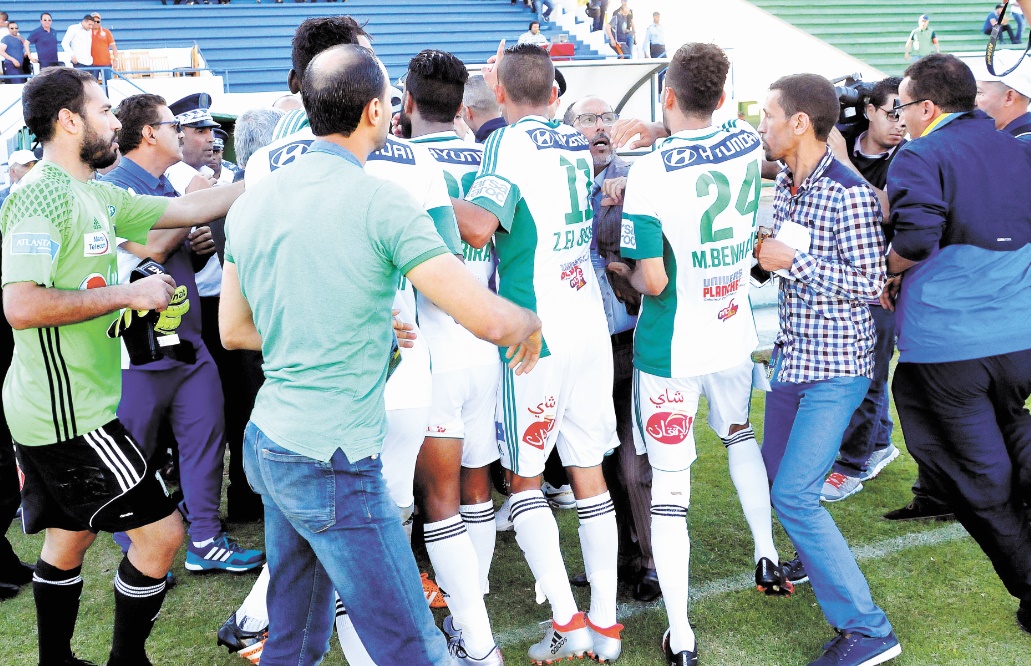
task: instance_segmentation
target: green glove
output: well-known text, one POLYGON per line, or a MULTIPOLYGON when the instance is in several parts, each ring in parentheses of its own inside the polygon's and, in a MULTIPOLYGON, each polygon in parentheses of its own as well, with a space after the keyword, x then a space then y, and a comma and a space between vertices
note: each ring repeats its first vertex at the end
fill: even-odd
POLYGON ((175 290, 167 308, 159 313, 157 321, 155 325, 155 332, 159 334, 166 335, 174 333, 181 323, 181 318, 189 311, 190 307, 186 286, 180 284, 175 290))

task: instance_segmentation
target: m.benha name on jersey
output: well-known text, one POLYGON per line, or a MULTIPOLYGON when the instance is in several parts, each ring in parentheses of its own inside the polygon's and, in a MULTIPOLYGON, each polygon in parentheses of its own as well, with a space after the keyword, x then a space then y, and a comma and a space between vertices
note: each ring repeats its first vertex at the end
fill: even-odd
POLYGON ((692 267, 697 268, 705 268, 736 265, 743 258, 751 255, 755 238, 751 233, 747 238, 739 243, 734 243, 712 248, 708 250, 692 251, 692 267))
POLYGON ((743 275, 743 271, 739 270, 730 275, 720 276, 709 278, 705 278, 703 282, 703 299, 707 301, 722 300, 729 296, 736 294, 740 286, 743 275))
POLYGON ((711 146, 700 145, 674 148, 662 152, 663 163, 667 172, 673 171, 701 164, 716 164, 728 161, 749 153, 753 151, 760 141, 759 135, 751 131, 741 130, 723 140, 711 146))

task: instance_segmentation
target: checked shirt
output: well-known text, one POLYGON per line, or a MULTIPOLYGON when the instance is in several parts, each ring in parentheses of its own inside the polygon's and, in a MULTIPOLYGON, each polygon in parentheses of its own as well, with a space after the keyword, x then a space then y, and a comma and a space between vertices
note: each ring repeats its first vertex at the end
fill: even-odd
POLYGON ((775 344, 782 356, 778 381, 796 383, 817 381, 839 376, 872 376, 875 329, 867 302, 876 299, 883 289, 885 278, 884 242, 879 223, 882 218, 881 208, 872 188, 856 174, 838 162, 829 149, 814 171, 792 192, 793 176, 785 167, 777 177, 774 202, 774 233, 778 232, 786 220, 805 226, 812 236, 808 252, 797 251, 787 279, 781 279, 778 301, 780 328, 775 344))

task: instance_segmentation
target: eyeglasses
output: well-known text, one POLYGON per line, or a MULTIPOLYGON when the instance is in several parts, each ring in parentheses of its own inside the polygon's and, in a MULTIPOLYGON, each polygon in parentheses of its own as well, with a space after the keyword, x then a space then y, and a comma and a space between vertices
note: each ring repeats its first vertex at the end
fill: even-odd
POLYGON ((933 101, 929 99, 923 99, 917 100, 904 104, 900 104, 900 100, 896 99, 893 104, 892 110, 896 116, 901 117, 901 111, 905 108, 916 104, 920 104, 924 102, 933 101))
POLYGON ((182 132, 182 123, 178 120, 174 120, 172 121, 165 121, 153 123, 149 124, 152 126, 171 125, 173 129, 177 134, 182 132))
POLYGON ((574 118, 574 123, 584 126, 592 126, 597 124, 599 118, 605 126, 612 126, 619 119, 619 114, 612 112, 606 112, 601 114, 589 113, 579 115, 574 118))
POLYGON ((899 111, 894 107, 890 108, 877 107, 877 110, 884 112, 888 119, 894 122, 901 120, 901 115, 899 111))

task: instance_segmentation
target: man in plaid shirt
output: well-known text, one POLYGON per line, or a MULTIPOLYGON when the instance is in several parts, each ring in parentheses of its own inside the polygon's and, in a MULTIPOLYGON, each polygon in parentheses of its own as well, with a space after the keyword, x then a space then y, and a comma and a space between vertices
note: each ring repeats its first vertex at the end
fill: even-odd
POLYGON ((902 652, 885 613, 873 602, 866 580, 832 518, 820 502, 821 486, 837 455, 844 429, 872 383, 875 329, 867 303, 883 290, 885 267, 880 205, 872 188, 856 174, 835 160, 825 141, 838 117, 839 105, 833 86, 821 76, 802 74, 782 78, 772 85, 759 129, 768 161, 780 160, 786 165, 777 178, 774 206, 774 234, 780 238, 757 241, 756 253, 762 268, 782 274, 779 298, 780 330, 774 347, 772 387, 766 403, 763 455, 772 486, 771 497, 781 522, 797 549, 827 621, 840 632, 810 666, 860 666, 882 663, 902 652))

